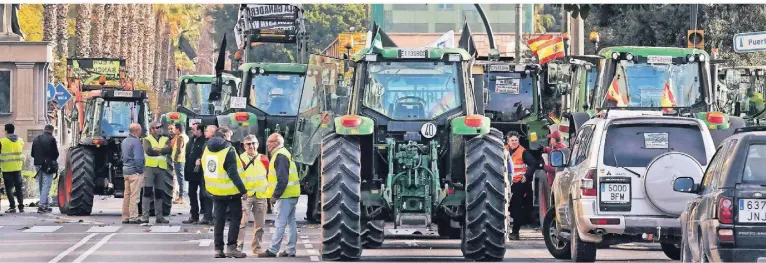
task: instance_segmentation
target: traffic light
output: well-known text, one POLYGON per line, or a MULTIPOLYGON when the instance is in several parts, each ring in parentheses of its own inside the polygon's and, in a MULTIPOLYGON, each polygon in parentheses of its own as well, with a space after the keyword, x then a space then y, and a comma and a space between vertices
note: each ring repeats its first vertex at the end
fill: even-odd
POLYGON ((687 33, 687 44, 688 48, 704 49, 704 30, 688 30, 687 33))

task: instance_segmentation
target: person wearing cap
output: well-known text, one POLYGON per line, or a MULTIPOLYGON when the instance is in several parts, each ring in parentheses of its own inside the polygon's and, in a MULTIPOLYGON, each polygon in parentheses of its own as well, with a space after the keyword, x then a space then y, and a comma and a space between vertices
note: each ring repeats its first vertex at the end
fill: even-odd
POLYGON ((510 214, 513 219, 512 231, 509 236, 511 240, 519 240, 519 231, 521 226, 527 223, 532 208, 533 194, 532 184, 536 167, 537 169, 536 161, 533 155, 522 146, 520 144, 521 135, 515 131, 511 131, 506 136, 507 141, 506 152, 507 156, 509 173, 512 177, 512 182, 511 189, 512 195, 510 205, 510 214))
MULTIPOLYGON (((567 148, 567 145, 562 142, 564 138, 562 133, 558 131, 554 131, 546 136, 549 140, 550 147, 544 147, 543 150, 545 153, 549 154, 553 151, 558 150, 563 148, 567 148)), ((555 177, 556 168, 548 164, 544 164, 543 168, 546 173, 549 187, 552 185, 553 180, 555 177)))
POLYGON ((172 185, 173 181, 169 171, 168 156, 172 151, 172 147, 169 143, 169 138, 160 134, 162 126, 159 122, 155 121, 150 124, 150 135, 145 137, 143 143, 143 147, 145 151, 145 175, 143 183, 143 195, 142 206, 143 214, 141 219, 142 223, 148 223, 150 215, 150 203, 154 201, 156 221, 157 224, 165 224, 170 222, 163 216, 163 201, 157 198, 167 198, 164 193, 172 189, 164 189, 172 185))

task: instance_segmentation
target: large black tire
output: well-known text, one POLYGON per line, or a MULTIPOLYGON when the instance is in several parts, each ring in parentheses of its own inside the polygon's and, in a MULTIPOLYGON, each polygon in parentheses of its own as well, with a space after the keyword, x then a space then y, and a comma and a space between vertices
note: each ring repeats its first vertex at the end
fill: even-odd
POLYGON ((321 149, 321 157, 322 225, 322 259, 326 261, 339 261, 358 260, 362 252, 361 226, 360 217, 361 213, 360 196, 361 151, 358 137, 337 135, 333 132, 323 138, 321 149))
POLYGON ((365 223, 364 229, 361 235, 362 242, 363 248, 369 248, 373 249, 381 247, 385 239, 384 230, 385 220, 370 220, 365 223))
POLYGON ((545 243, 547 249, 552 256, 557 259, 571 259, 571 253, 569 241, 566 240, 558 236, 557 228, 557 224, 555 212, 555 208, 550 208, 546 213, 543 222, 543 226, 542 230, 545 243))
POLYGON ((474 261, 499 261, 503 259, 505 254, 506 229, 507 227, 506 218, 509 199, 504 155, 502 138, 498 137, 499 131, 494 129, 487 135, 480 135, 469 140, 466 144, 465 153, 466 197, 466 216, 461 247, 465 258, 474 261))
POLYGON ((67 168, 66 172, 59 181, 60 204, 59 207, 61 213, 73 216, 86 216, 91 214, 93 205, 95 188, 95 161, 94 154, 89 149, 82 147, 74 147, 69 150, 67 168), (67 182, 71 187, 67 194, 67 182), (62 200, 62 193, 65 195, 62 200))
POLYGON ((669 243, 661 243, 661 247, 665 255, 669 258, 673 260, 680 260, 681 256, 681 248, 677 244, 669 243))
MULTIPOLYGON (((597 254, 598 243, 594 243, 586 242, 580 239, 575 220, 574 215, 571 216, 572 219, 571 228, 571 241, 570 239, 571 258, 573 262, 595 262, 597 254)), ((573 210, 572 204, 570 204, 570 211, 573 210)))

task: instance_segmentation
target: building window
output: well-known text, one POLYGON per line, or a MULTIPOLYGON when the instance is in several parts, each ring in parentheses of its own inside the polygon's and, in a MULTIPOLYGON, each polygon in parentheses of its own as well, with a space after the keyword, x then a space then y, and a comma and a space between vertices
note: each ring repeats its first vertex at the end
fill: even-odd
POLYGON ((11 85, 11 71, 0 71, 0 114, 6 114, 11 113, 10 101, 11 91, 10 87, 11 85))
POLYGON ((413 10, 428 10, 428 6, 425 4, 393 4, 392 6, 392 10, 410 11, 413 10))
POLYGON ((428 24, 426 23, 393 23, 391 32, 412 33, 428 33, 428 24))
POLYGON ((514 7, 516 7, 512 4, 490 4, 489 6, 489 10, 514 10, 514 7))
POLYGON ((515 23, 491 23, 493 31, 496 32, 515 32, 515 28, 514 27, 515 23))
POLYGON ((456 25, 453 23, 436 23, 435 26, 435 32, 437 33, 441 33, 446 32, 450 30, 455 30, 456 25))
POLYGON ((437 4, 437 10, 453 10, 454 8, 454 4, 437 4))

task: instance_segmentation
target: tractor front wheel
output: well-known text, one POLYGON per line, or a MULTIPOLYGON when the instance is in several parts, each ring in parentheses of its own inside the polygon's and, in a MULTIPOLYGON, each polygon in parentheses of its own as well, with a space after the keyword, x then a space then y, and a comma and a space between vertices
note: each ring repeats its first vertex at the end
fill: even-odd
POLYGON ((86 148, 82 147, 73 147, 68 152, 65 174, 59 177, 58 194, 60 212, 63 214, 78 216, 86 216, 91 214, 93 205, 95 186, 95 160, 93 152, 86 148))
POLYGON ((505 173, 504 153, 502 137, 499 137, 500 132, 494 129, 489 134, 477 136, 467 141, 465 149, 466 201, 466 215, 462 243, 464 257, 469 260, 478 261, 499 261, 503 259, 506 251, 505 245, 506 235, 506 218, 508 203, 508 188, 505 173))
POLYGON ((360 187, 361 183, 361 151, 358 137, 344 136, 331 133, 323 138, 321 149, 321 184, 322 214, 321 218, 322 230, 322 259, 326 261, 340 261, 357 260, 362 254, 361 223, 360 187))

